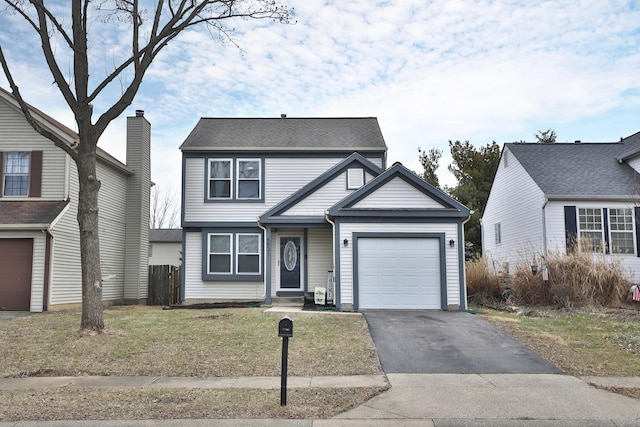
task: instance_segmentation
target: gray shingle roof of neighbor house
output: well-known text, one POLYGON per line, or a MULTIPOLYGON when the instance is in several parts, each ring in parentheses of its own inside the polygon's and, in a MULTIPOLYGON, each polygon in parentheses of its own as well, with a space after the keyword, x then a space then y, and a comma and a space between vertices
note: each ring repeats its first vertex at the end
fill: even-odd
POLYGON ((0 228, 5 225, 13 227, 17 226, 45 228, 55 221, 63 210, 68 205, 69 201, 2 201, 2 207, 0 210, 0 228))
POLYGON ((621 160, 640 152, 640 132, 615 143, 561 143, 549 144, 527 143, 513 143, 505 144, 547 197, 559 199, 628 199, 640 197, 640 175, 626 163, 621 160))
POLYGON ((176 243, 182 242, 182 229, 149 229, 149 242, 153 242, 176 243))
POLYGON ((280 118, 201 118, 179 149, 184 150, 210 150, 208 149, 235 151, 244 150, 286 150, 297 149, 327 151, 386 151, 386 145, 376 118, 288 118, 284 115, 280 118))

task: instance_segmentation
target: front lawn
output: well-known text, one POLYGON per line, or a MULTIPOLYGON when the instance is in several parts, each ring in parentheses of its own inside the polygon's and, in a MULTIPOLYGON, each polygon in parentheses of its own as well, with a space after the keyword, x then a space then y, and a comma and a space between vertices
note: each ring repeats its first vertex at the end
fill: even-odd
MULTIPOLYGON (((105 309, 106 333, 90 335, 79 332, 80 312, 53 312, 31 315, 0 323, 0 377, 105 375, 122 376, 130 375, 219 377, 252 376, 280 376, 282 340, 277 334, 278 323, 283 313, 265 313, 264 308, 204 309, 187 309, 165 310, 157 307, 130 306, 105 309)), ((68 388, 8 391, 1 391, 0 421, 68 419, 253 418, 326 418, 347 410, 367 400, 382 390, 375 388, 299 389, 289 391, 288 406, 280 407, 279 390, 226 390, 148 389, 134 388, 101 390, 68 388)), ((383 374, 364 317, 354 314, 301 312, 289 314, 294 321, 294 336, 289 339, 289 376, 302 376, 383 374)))

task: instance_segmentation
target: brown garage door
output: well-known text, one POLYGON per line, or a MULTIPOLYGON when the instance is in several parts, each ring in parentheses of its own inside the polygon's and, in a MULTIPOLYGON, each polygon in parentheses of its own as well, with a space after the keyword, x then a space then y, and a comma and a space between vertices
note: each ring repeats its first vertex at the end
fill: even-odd
POLYGON ((30 304, 32 269, 33 239, 0 239, 0 309, 4 310, 19 311, 30 311, 30 304))

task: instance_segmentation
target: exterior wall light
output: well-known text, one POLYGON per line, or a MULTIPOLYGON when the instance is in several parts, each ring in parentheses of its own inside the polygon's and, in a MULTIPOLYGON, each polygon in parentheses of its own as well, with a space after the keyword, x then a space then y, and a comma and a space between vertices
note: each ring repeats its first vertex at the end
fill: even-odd
POLYGON ((449 239, 449 245, 452 249, 455 245, 455 242, 452 238, 450 241, 449 239))
POLYGON ((348 246, 349 241, 347 241, 349 240, 345 238, 343 241, 343 244, 345 247, 348 246))

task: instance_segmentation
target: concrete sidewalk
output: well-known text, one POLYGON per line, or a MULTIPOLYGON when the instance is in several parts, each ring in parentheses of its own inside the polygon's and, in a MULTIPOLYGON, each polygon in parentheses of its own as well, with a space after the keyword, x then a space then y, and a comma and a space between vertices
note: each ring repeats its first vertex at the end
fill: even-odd
MULTIPOLYGON (((310 427, 455 426, 542 426, 546 427, 567 426, 640 426, 640 404, 638 400, 595 388, 588 383, 633 387, 640 387, 640 378, 578 378, 566 375, 542 374, 390 374, 372 376, 288 377, 288 385, 291 389, 309 387, 359 387, 391 384, 391 388, 361 405, 332 419, 318 420, 141 420, 22 422, 0 422, 1 427, 69 426, 74 427, 86 426, 93 427, 117 426, 122 427, 155 426, 167 427, 188 426, 261 426, 310 427)), ((40 388, 80 387, 228 388, 280 388, 280 377, 204 378, 149 377, 34 377, 24 378, 0 379, 0 390, 40 388)))

